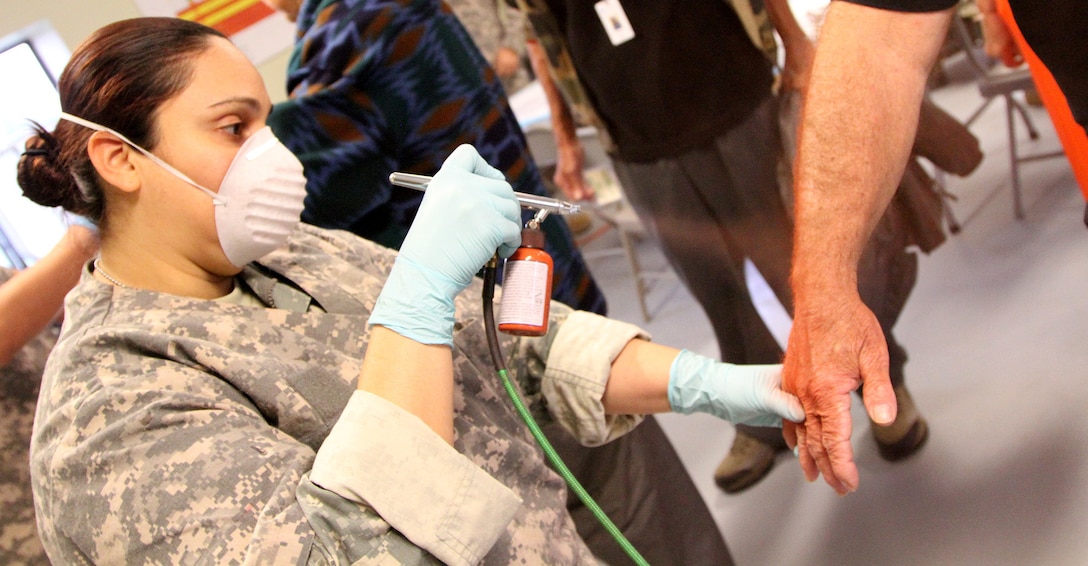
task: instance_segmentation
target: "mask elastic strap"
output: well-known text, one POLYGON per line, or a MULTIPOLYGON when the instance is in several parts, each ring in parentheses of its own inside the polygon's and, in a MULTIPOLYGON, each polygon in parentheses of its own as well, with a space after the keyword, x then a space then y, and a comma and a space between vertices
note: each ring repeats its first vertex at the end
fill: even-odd
POLYGON ((116 136, 162 168, 210 196, 215 205, 225 205, 226 201, 216 193, 202 186, 191 179, 186 175, 150 152, 130 140, 125 136, 115 130, 67 113, 62 111, 60 114, 60 118, 97 131, 106 132, 116 136))

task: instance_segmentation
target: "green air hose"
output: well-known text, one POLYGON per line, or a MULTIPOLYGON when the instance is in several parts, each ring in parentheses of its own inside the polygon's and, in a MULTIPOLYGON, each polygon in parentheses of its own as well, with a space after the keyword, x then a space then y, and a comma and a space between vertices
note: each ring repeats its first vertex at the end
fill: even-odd
POLYGON ((499 344, 493 310, 493 303, 497 264, 497 258, 492 258, 484 269, 483 280, 483 312, 489 349, 497 372, 517 411, 555 469, 578 497, 612 536, 631 559, 639 566, 650 566, 647 562, 605 513, 573 475, 546 438, 524 404, 509 378, 499 344))

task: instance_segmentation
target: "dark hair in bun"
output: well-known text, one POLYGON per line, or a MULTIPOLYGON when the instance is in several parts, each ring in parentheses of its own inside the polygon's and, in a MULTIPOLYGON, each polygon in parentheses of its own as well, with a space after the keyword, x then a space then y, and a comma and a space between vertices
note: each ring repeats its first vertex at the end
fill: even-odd
MULTIPOLYGON (((17 169, 17 180, 27 198, 41 205, 51 207, 59 206, 71 212, 99 221, 103 211, 101 192, 97 187, 85 194, 78 185, 70 163, 72 156, 63 156, 60 144, 55 136, 34 122, 35 135, 26 141, 26 149, 20 158, 17 169)), ((90 162, 84 154, 81 166, 85 167, 90 166, 90 162)))
MULTIPOLYGON (((58 83, 62 109, 68 113, 115 130, 149 151, 157 144, 155 125, 158 109, 188 86, 192 73, 192 60, 207 48, 212 37, 225 37, 212 28, 177 18, 137 18, 116 22, 97 30, 78 47, 62 73, 58 83)), ((52 133, 35 123, 35 134, 26 143, 26 149, 19 161, 17 179, 26 197, 43 206, 58 206, 102 224, 107 208, 97 175, 87 153, 87 141, 95 131, 62 119, 52 133)))

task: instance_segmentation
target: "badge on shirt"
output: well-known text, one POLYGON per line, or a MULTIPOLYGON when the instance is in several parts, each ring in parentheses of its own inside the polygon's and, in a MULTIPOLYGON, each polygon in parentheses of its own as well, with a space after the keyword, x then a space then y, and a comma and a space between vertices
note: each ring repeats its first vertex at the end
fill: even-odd
POLYGON ((635 37, 634 31, 619 0, 601 0, 595 3, 595 9, 613 46, 617 46, 630 40, 635 37))

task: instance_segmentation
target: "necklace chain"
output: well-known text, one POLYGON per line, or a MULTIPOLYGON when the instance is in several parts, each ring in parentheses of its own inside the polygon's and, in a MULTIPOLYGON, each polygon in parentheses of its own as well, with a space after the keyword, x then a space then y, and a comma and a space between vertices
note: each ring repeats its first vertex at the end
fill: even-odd
POLYGON ((106 280, 115 285, 122 288, 129 288, 128 286, 122 283, 110 275, 103 269, 101 268, 100 261, 101 257, 94 259, 93 266, 95 271, 101 274, 106 280))

